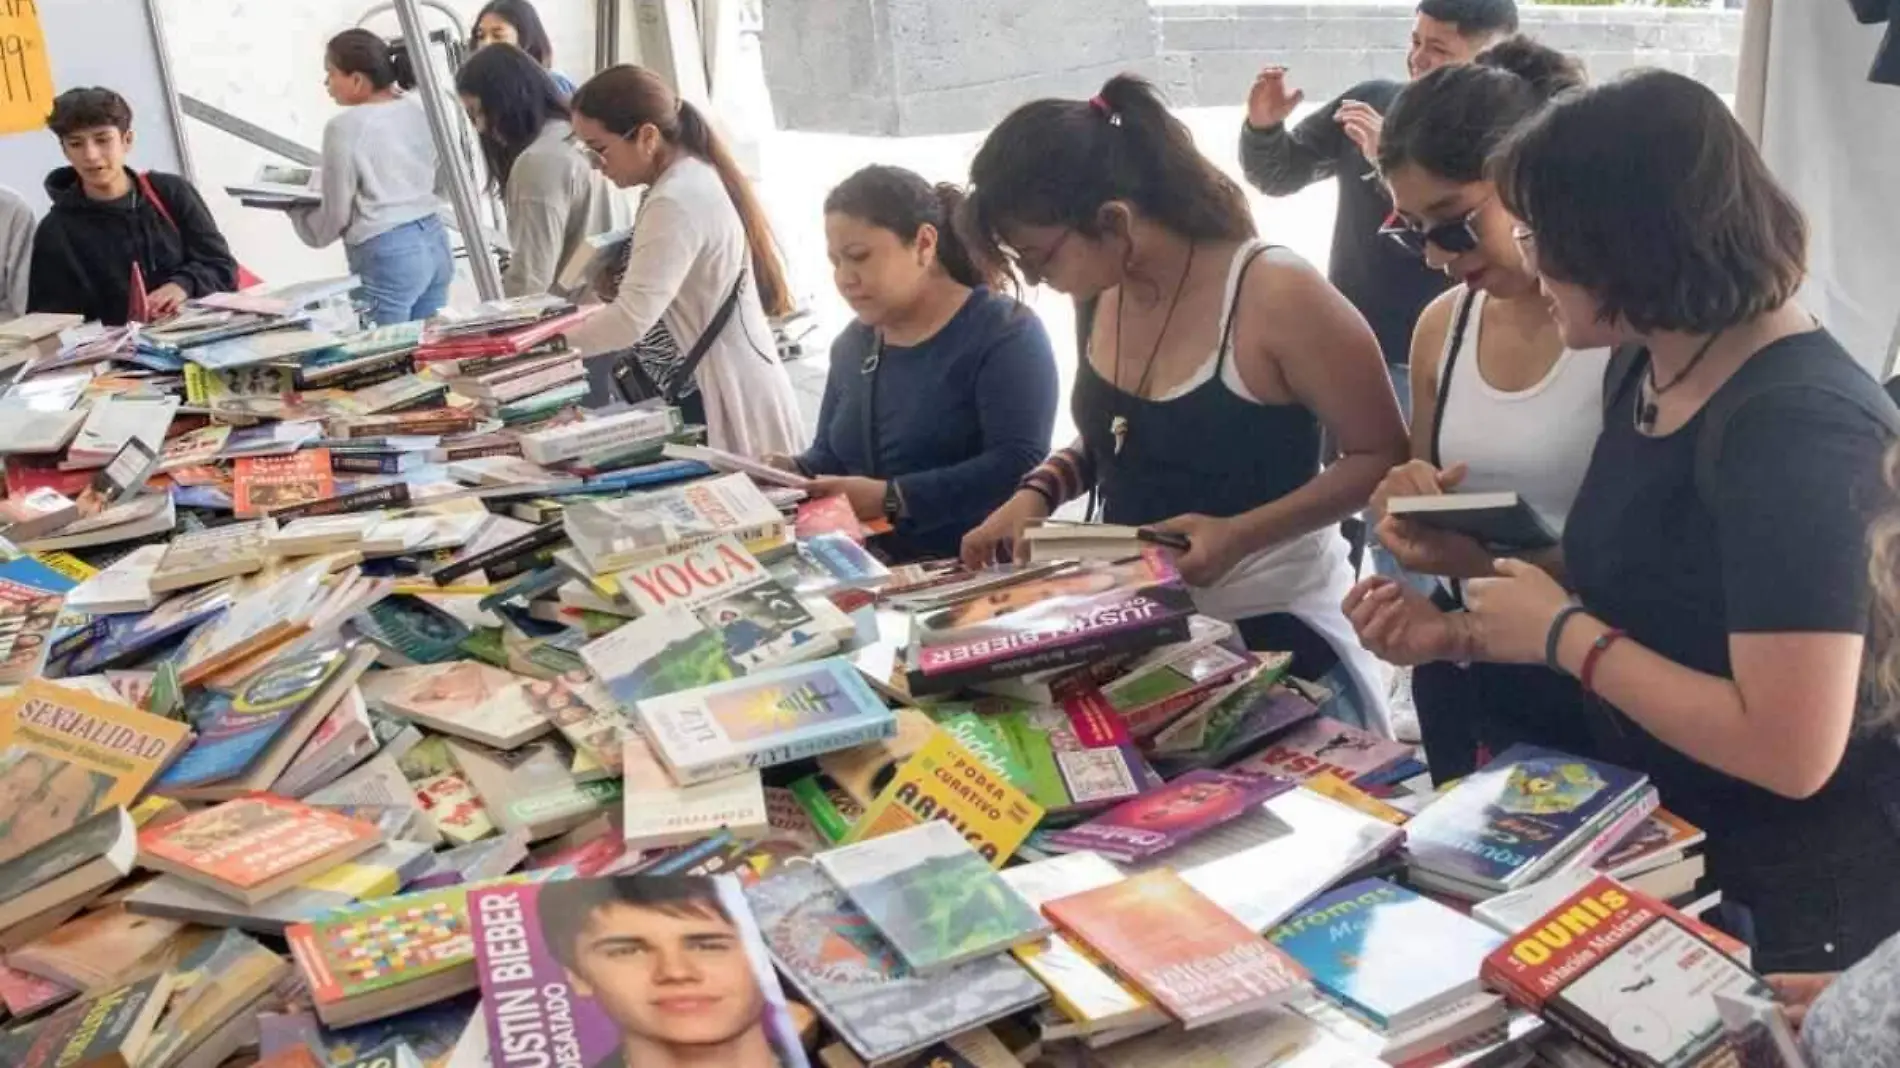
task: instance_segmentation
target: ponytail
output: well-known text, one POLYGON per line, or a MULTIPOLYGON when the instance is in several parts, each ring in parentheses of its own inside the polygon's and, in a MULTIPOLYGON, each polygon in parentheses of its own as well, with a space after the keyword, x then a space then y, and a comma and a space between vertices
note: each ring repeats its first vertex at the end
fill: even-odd
POLYGON ((1090 101, 1043 99, 1017 108, 988 135, 972 163, 970 191, 960 213, 966 237, 982 257, 1002 261, 1001 230, 1008 225, 1065 226, 1094 237, 1100 208, 1111 201, 1127 201, 1145 217, 1193 241, 1242 241, 1256 234, 1249 205, 1240 187, 1199 152, 1187 127, 1172 114, 1152 84, 1131 74, 1113 76, 1090 101))
POLYGON ((361 74, 368 80, 373 89, 380 91, 397 85, 404 89, 413 89, 417 81, 405 46, 391 43, 369 30, 355 27, 338 34, 329 41, 326 47, 326 58, 331 66, 343 74, 361 74))
POLYGON ((829 193, 823 206, 826 214, 840 213, 893 233, 908 246, 914 244, 921 227, 930 224, 937 233, 936 260, 948 276, 961 285, 997 287, 1005 278, 999 261, 979 254, 966 244, 955 223, 965 199, 962 190, 951 182, 933 186, 916 173, 896 167, 873 164, 853 174, 829 193))
POLYGON ((663 139, 715 168, 744 229, 750 255, 752 278, 767 315, 780 316, 792 311, 790 290, 775 236, 751 186, 724 143, 697 107, 679 98, 661 78, 645 68, 623 63, 593 76, 573 94, 569 102, 570 111, 588 118, 625 137, 631 137, 646 125, 654 125, 663 139))

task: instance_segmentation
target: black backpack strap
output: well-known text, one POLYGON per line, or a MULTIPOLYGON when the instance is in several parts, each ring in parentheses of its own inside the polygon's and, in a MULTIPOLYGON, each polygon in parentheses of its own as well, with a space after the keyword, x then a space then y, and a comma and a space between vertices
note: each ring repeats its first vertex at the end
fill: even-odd
POLYGON ((1476 300, 1476 292, 1467 287, 1457 306, 1453 325, 1439 371, 1428 460, 1435 467, 1443 468, 1440 444, 1450 384, 1476 300))
POLYGON ((670 377, 664 396, 665 402, 670 405, 676 404, 685 383, 692 381, 698 365, 703 361, 711 346, 730 323, 749 276, 749 271, 743 266, 728 295, 716 311, 705 329, 670 377))

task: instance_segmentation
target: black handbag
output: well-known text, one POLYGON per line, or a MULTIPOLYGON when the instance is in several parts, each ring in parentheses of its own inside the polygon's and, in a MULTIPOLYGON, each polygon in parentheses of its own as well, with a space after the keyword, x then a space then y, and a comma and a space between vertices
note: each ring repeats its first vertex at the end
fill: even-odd
POLYGON ((636 352, 630 351, 615 362, 611 372, 613 387, 628 404, 638 404, 658 398, 670 405, 676 404, 686 384, 692 382, 698 365, 706 356, 711 346, 730 324, 750 272, 742 268, 730 292, 714 314, 707 327, 675 369, 665 389, 656 383, 636 352))

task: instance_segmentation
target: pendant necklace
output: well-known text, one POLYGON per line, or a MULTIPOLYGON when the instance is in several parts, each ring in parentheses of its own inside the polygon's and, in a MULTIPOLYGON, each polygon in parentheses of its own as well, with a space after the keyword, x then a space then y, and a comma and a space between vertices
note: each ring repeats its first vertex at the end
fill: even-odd
MULTIPOLYGON (((1149 382, 1160 349, 1172 320, 1194 262, 1197 244, 1190 244, 1186 263, 1178 280, 1140 379, 1133 393, 1136 400, 1145 399, 1149 382)), ((1116 351, 1113 384, 1118 392, 1121 388, 1122 334, 1122 313, 1125 302, 1125 293, 1118 294, 1115 321, 1116 351)), ((1114 415, 1110 422, 1110 430, 1114 440, 1113 452, 1120 456, 1130 431, 1130 421, 1126 413, 1114 415)))
POLYGON ((1682 383, 1690 375, 1712 348, 1725 331, 1717 330, 1706 339, 1683 368, 1666 383, 1657 384, 1653 357, 1646 371, 1645 381, 1650 395, 1645 398, 1639 393, 1636 419, 1638 428, 1645 433, 1653 433, 1659 417, 1659 401, 1662 395, 1682 383))

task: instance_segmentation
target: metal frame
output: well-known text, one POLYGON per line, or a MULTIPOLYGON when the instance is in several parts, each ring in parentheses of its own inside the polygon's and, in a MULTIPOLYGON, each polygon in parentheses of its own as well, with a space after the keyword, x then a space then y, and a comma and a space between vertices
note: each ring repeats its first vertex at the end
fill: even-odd
POLYGON ((168 45, 156 0, 145 0, 143 5, 153 42, 160 83, 163 88, 168 112, 172 123, 180 168, 183 177, 196 185, 196 175, 185 124, 185 116, 180 106, 179 95, 173 75, 168 45))

